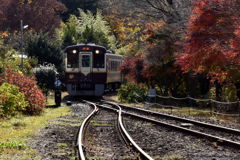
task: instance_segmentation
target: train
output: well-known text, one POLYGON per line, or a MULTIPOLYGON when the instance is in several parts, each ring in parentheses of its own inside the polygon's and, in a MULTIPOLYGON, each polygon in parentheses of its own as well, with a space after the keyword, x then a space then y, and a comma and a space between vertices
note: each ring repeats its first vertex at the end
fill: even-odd
POLYGON ((118 89, 123 81, 123 75, 121 74, 120 67, 123 62, 123 56, 116 54, 102 46, 94 44, 77 44, 75 45, 71 45, 66 47, 64 51, 65 55, 64 61, 65 65, 65 77, 66 89, 70 96, 102 96, 105 91, 110 91, 118 89))

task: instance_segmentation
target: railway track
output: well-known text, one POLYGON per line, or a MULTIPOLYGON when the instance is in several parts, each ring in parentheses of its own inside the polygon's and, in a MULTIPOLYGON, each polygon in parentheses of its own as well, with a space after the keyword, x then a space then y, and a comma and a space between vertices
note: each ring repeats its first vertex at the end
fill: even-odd
MULTIPOLYGON (((141 137, 144 139, 139 142, 139 136, 137 139, 135 132, 130 131, 130 126, 127 127, 128 129, 140 145, 140 148, 134 140, 133 140, 124 127, 122 117, 124 114, 124 122, 127 121, 129 122, 125 124, 130 124, 132 118, 136 119, 136 123, 143 121, 147 121, 158 125, 154 126, 163 126, 169 128, 168 132, 178 130, 177 132, 181 131, 183 135, 187 133, 190 136, 200 137, 203 139, 208 139, 210 143, 218 145, 223 144, 233 147, 238 150, 240 148, 240 144, 238 140, 240 133, 238 130, 215 125, 209 124, 202 122, 160 113, 148 110, 135 108, 127 106, 117 104, 113 102, 108 101, 104 101, 95 103, 84 101, 94 108, 93 112, 83 122, 81 127, 83 131, 82 132, 80 128, 78 141, 79 147, 79 155, 82 160, 95 158, 98 159, 126 159, 130 160, 137 159, 152 159, 162 159, 158 156, 163 148, 164 151, 165 146, 161 146, 159 143, 160 139, 157 139, 153 142, 147 145, 146 142, 146 137, 141 137), (90 126, 86 124, 91 124, 90 118, 94 121, 101 121, 105 124, 102 126, 90 126), (108 148, 109 149, 99 149, 103 143, 99 141, 103 141, 108 148), (88 142, 96 138, 98 142, 91 142, 92 144, 88 142), (91 146, 97 146, 98 150, 94 151, 93 150, 97 149, 91 146), (83 138, 87 135, 89 137, 90 133, 90 138, 83 138), (114 148, 116 151, 110 150, 109 148, 114 148), (154 158, 148 155, 149 152, 154 158), (115 131, 117 127, 120 131, 115 131), (120 134, 122 138, 118 138, 120 134), (95 115, 94 119, 91 117, 95 115), (184 124, 188 126, 183 127, 184 124), (148 153, 144 152, 145 149, 148 153), (96 112, 99 112, 96 116, 96 112), (108 131, 111 134, 107 134, 108 131), (101 136, 106 134, 107 136, 101 136), (230 136, 231 138, 227 137, 225 136, 230 136), (110 112, 106 110, 111 110, 110 112), (126 117, 131 117, 130 119, 126 117), (219 136, 219 131, 221 133, 219 136), (154 143, 157 144, 150 145, 154 143), (103 119, 101 118, 106 117, 103 119), (110 135, 113 137, 108 136, 110 135), (97 136, 98 138, 94 137, 97 136)), ((199 139, 196 139, 197 144, 199 139)), ((153 137, 149 137, 150 139, 153 137)))
POLYGON ((111 110, 118 112, 116 120, 117 127, 114 124, 114 117, 116 117, 116 113, 110 112, 101 114, 100 112, 106 112, 106 110, 98 109, 98 107, 107 109, 111 109, 100 105, 97 105, 93 102, 83 101, 94 107, 92 112, 83 122, 79 130, 78 141, 78 146, 79 156, 81 160, 90 159, 86 157, 96 156, 99 157, 104 156, 104 159, 127 159, 131 160, 133 159, 154 160, 138 146, 127 132, 123 125, 121 116, 122 114, 121 108, 116 107, 118 106, 112 106, 116 108, 111 110), (96 126, 91 126, 91 121, 104 121, 104 124, 96 126), (95 138, 99 141, 95 141, 94 144, 99 146, 99 148, 93 148, 90 141, 95 138), (108 148, 101 147, 101 143, 107 143, 108 148), (119 136, 115 136, 120 134, 123 140, 119 140, 119 136), (118 134, 115 128, 118 128, 118 134), (111 134, 105 134, 105 131, 111 134), (101 153, 103 154, 99 154, 99 150, 101 153), (89 137, 91 138, 86 138, 86 136, 89 137), (99 113, 96 115, 97 111, 99 113), (110 153, 112 151, 115 153, 110 153), (92 150, 96 149, 96 151, 92 150), (107 115, 109 116, 102 116, 107 115), (124 144, 127 143, 128 145, 124 144), (116 153, 121 152, 123 153, 116 153))
MULTIPOLYGON (((118 105, 121 106, 123 110, 123 114, 138 118, 152 122, 156 124, 161 125, 184 132, 195 135, 200 137, 209 139, 218 143, 219 144, 225 144, 239 149, 240 147, 240 131, 235 129, 220 126, 206 123, 189 119, 175 116, 161 113, 152 111, 149 110, 136 108, 122 105, 118 105)), ((106 103, 111 104, 114 102, 104 101, 106 103)))

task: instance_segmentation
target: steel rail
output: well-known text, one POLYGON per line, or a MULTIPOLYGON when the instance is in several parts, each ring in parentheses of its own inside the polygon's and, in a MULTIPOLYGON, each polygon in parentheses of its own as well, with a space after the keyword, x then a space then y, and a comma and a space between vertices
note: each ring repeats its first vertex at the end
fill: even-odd
POLYGON ((239 142, 235 142, 224 138, 222 138, 208 134, 193 130, 182 127, 175 125, 163 122, 153 119, 146 117, 131 113, 128 113, 124 111, 122 112, 126 115, 127 115, 131 116, 145 120, 147 120, 154 123, 159 124, 164 126, 169 127, 180 130, 180 131, 187 132, 191 134, 193 134, 197 136, 206 138, 216 141, 220 143, 227 144, 233 146, 237 148, 240 148, 240 144, 239 142))
POLYGON ((81 160, 85 160, 86 159, 84 154, 83 147, 83 137, 84 131, 86 127, 87 122, 91 119, 93 115, 97 113, 98 109, 96 105, 94 103, 83 100, 87 103, 94 106, 94 110, 88 115, 89 116, 85 118, 81 125, 81 127, 80 127, 77 141, 78 145, 79 156, 81 160))
MULTIPOLYGON (((147 117, 132 113, 129 113, 125 111, 121 111, 126 115, 127 115, 131 116, 145 120, 168 127, 169 127, 180 130, 181 131, 190 133, 200 137, 205 137, 212 140, 217 141, 221 143, 226 144, 233 146, 237 148, 240 148, 240 143, 230 140, 209 134, 203 133, 195 130, 189 129, 172 124, 171 124, 153 119, 147 117)), ((239 135, 240 131, 239 130, 228 128, 211 124, 210 126, 212 126, 218 129, 223 130, 234 133, 238 133, 239 135)), ((155 114, 159 115, 160 114, 162 115, 162 113, 151 111, 143 109, 137 109, 135 108, 122 105, 120 105, 120 106, 135 110, 147 112, 151 114, 155 114)), ((171 118, 175 118, 179 120, 189 120, 189 119, 179 117, 170 115, 163 114, 165 116, 170 116, 171 118)), ((193 120, 190 120, 193 123, 201 125, 210 125, 207 123, 201 122, 193 120)), ((105 101, 103 102, 107 103, 111 103, 113 102, 105 101)))
POLYGON ((144 159, 149 160, 155 160, 150 156, 146 153, 146 152, 142 150, 132 138, 126 130, 123 124, 122 119, 122 110, 120 106, 118 104, 109 102, 108 104, 114 105, 119 109, 114 109, 104 105, 98 105, 98 106, 113 110, 118 112, 118 120, 120 127, 124 134, 124 135, 133 146, 141 155, 144 159))
POLYGON ((119 105, 122 106, 124 108, 132 109, 132 110, 144 112, 146 113, 146 112, 151 114, 164 117, 174 119, 180 121, 191 123, 197 125, 210 128, 213 129, 230 133, 240 135, 240 130, 235 129, 222 126, 217 125, 204 122, 194 120, 181 117, 176 116, 174 115, 170 115, 154 111, 138 108, 130 107, 131 106, 119 105))

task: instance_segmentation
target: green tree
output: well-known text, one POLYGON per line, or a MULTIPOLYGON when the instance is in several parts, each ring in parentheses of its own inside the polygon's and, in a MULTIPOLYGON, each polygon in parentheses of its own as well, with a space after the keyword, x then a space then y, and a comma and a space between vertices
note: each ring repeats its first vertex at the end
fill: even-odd
POLYGON ((27 43, 26 48, 26 53, 31 57, 36 57, 38 61, 38 64, 42 64, 49 63, 54 64, 58 70, 58 71, 62 71, 63 69, 63 53, 61 49, 61 44, 53 38, 51 38, 48 34, 44 33, 39 33, 35 34, 32 34, 29 38, 29 40, 25 43, 27 43))
POLYGON ((75 15, 76 17, 79 13, 78 9, 80 8, 81 9, 85 11, 89 10, 90 11, 94 13, 98 12, 97 11, 98 5, 98 1, 100 0, 59 0, 66 6, 67 10, 67 11, 62 14, 62 17, 65 22, 68 18, 69 20, 70 15, 75 15))
POLYGON ((63 43, 64 48, 65 47, 70 44, 83 43, 95 43, 95 44, 104 46, 110 49, 115 50, 116 48, 116 39, 114 35, 112 34, 111 29, 107 22, 102 15, 101 11, 97 11, 96 15, 94 15, 89 11, 85 12, 82 10, 80 10, 80 16, 78 17, 72 15, 66 24, 63 24, 61 29, 57 31, 63 43))
POLYGON ((0 40, 0 72, 6 69, 7 67, 8 66, 14 70, 20 70, 27 74, 31 74, 32 72, 32 65, 34 64, 34 60, 29 58, 27 59, 24 58, 23 65, 23 69, 22 71, 21 64, 21 57, 19 52, 14 49, 10 46, 5 43, 4 44, 2 40, 0 40))

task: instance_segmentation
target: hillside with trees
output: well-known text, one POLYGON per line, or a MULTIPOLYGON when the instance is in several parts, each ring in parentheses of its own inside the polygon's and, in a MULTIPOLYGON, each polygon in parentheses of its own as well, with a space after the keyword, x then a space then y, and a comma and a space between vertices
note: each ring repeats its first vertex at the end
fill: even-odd
MULTIPOLYGON (((124 61, 119 68, 124 78, 124 82, 116 93, 110 93, 107 98, 140 106, 159 111, 183 114, 192 118, 196 116, 197 120, 205 120, 217 124, 222 124, 216 115, 221 115, 225 120, 237 123, 239 130, 240 101, 240 0, 0 0, 0 154, 0 159, 14 159, 34 160, 47 159, 52 156, 56 159, 77 159, 76 145, 75 141, 79 126, 90 111, 87 104, 67 106, 69 102, 64 81, 64 50, 67 46, 82 43, 93 43, 104 46, 114 54, 123 55, 124 61), (64 106, 58 105, 53 97, 58 94, 58 99, 63 98, 65 102, 64 106), (154 97, 148 96, 150 91, 154 91, 154 97), (53 83, 61 81, 60 87, 53 83), (38 143, 38 137, 45 143, 38 143), (36 144, 29 140, 33 137, 36 144), (225 119, 226 114, 232 117, 225 119), (39 134, 40 128, 44 131, 39 134)), ((156 140, 155 135, 161 135, 163 141, 158 142, 167 157, 154 156, 160 159, 183 159, 187 157, 181 155, 180 145, 184 140, 174 132, 172 138, 178 142, 169 148, 164 146, 170 142, 164 139, 170 131, 152 131, 153 124, 137 122, 134 128, 141 137, 140 132, 155 136, 147 144, 156 140), (172 153, 172 148, 176 149, 176 153, 172 153)), ((197 159, 204 155, 206 159, 219 157, 224 159, 225 153, 230 157, 232 152, 224 152, 225 150, 230 151, 230 147, 221 147, 222 140, 213 141, 197 139, 196 143, 190 144, 193 140, 183 134, 191 146, 187 146, 186 155, 192 155, 204 148, 197 159), (218 155, 212 152, 207 154, 209 147, 219 151, 218 155), (189 149, 198 148, 189 154, 189 149)), ((104 129, 98 129, 102 134, 105 129, 112 135, 116 133, 111 130, 114 126, 109 122, 109 113, 106 119, 91 124, 95 127, 104 127, 104 129)), ((101 159, 106 157, 91 155, 88 159, 101 159)), ((192 122, 181 125, 191 128, 192 122)), ((232 137, 230 133, 226 135, 233 141, 236 137, 232 137)), ((127 159, 131 156, 121 155, 121 159, 127 159)), ((116 67, 120 63, 108 63, 116 67)), ((223 123, 223 127, 235 125, 223 123)), ((105 56, 101 51, 94 53, 105 56)), ((113 85, 109 90, 117 89, 113 85)), ((90 137, 91 142, 96 137, 90 137)), ((75 54, 77 50, 73 50, 72 54, 75 54)), ((158 151, 154 146, 150 148, 158 151)), ((136 153, 137 159, 141 156, 136 153)), ((103 150, 98 146, 92 146, 97 148, 103 150)), ((100 68, 100 73, 105 69, 100 68)), ((114 144, 114 149, 119 146, 114 144)), ((99 114, 100 118, 106 118, 99 114)), ((130 124, 128 120, 126 124, 130 124)))
MULTIPOLYGON (((181 97, 187 96, 210 98, 227 101, 240 99, 239 64, 239 11, 239 0, 234 0, 230 1, 222 0, 136 0, 99 0, 95 1, 91 0, 50 0, 20 0, 14 1, 3 0, 0 6, 0 32, 1 36, 0 43, 1 47, 0 49, 1 55, 0 59, 1 75, 7 74, 7 70, 16 74, 20 72, 34 81, 35 68, 42 68, 44 71, 38 71, 37 79, 41 79, 39 74, 51 75, 51 81, 54 81, 53 73, 57 73, 60 79, 63 79, 63 49, 69 45, 79 43, 94 43, 104 46, 118 54, 125 55, 125 63, 120 67, 128 82, 146 88, 157 88, 159 94, 181 97), (23 53, 29 57, 23 61, 18 58, 23 53), (47 69, 40 66, 49 66, 53 66, 49 74, 47 69)), ((42 89, 46 91, 53 89, 49 85, 38 82, 30 82, 33 84, 39 84, 42 89)), ((13 82, 1 76, 1 84, 6 83, 13 85, 18 85, 13 82)), ((5 89, 9 85, 4 85, 5 89)), ((21 86, 19 86, 21 93, 21 86)))

